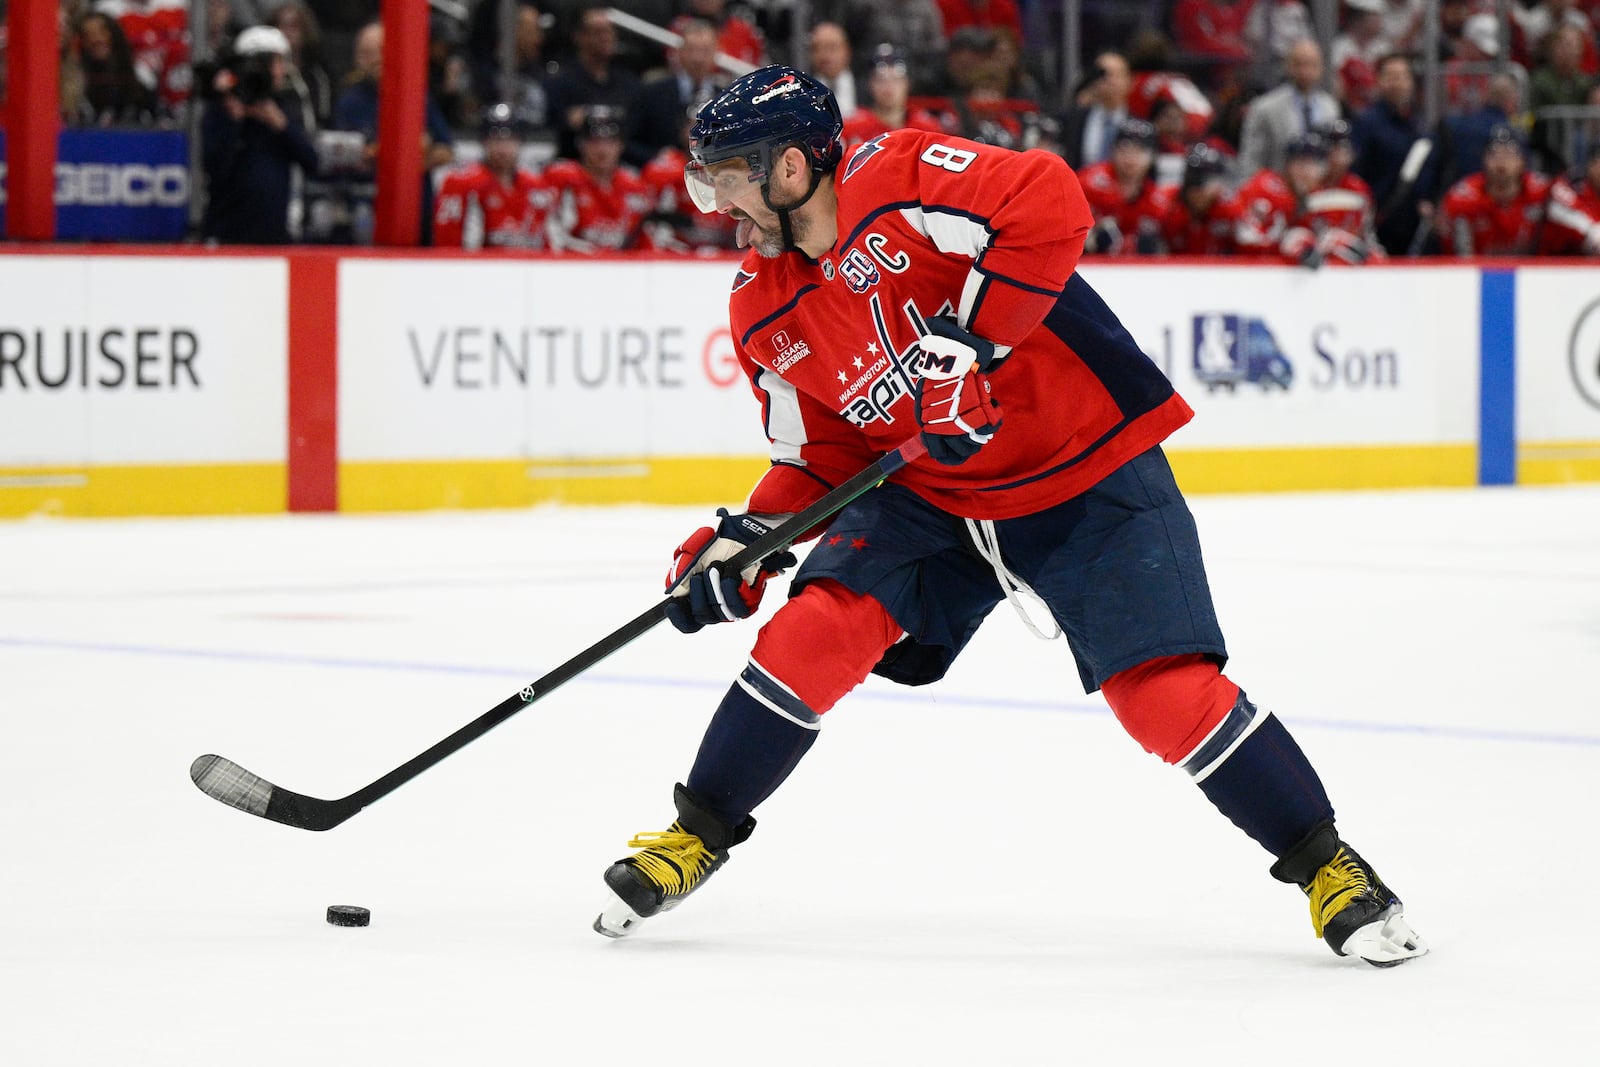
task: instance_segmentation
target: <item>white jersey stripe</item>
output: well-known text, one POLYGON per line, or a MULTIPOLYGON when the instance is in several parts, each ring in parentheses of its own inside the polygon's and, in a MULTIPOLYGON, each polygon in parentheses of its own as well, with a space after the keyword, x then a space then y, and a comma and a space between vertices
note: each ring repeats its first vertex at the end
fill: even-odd
POLYGON ((771 440, 771 457, 774 462, 783 462, 801 466, 806 465, 800 451, 807 440, 798 396, 794 386, 766 368, 760 368, 757 372, 755 384, 769 397, 767 430, 771 440))

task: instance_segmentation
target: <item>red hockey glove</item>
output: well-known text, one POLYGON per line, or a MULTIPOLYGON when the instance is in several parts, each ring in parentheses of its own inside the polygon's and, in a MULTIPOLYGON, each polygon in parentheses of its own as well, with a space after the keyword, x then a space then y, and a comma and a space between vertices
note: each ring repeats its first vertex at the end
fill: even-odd
POLYGON ((944 465, 959 465, 971 457, 990 439, 1001 423, 1002 411, 983 372, 993 363, 996 355, 995 344, 966 331, 945 318, 927 320, 928 334, 921 338, 915 368, 918 375, 914 391, 920 436, 930 456, 944 465))
POLYGON ((743 619, 752 614, 761 601, 768 578, 797 563, 791 551, 779 552, 739 573, 724 573, 724 563, 773 528, 767 519, 747 514, 732 514, 721 508, 717 527, 701 527, 677 548, 665 584, 672 597, 666 610, 668 620, 683 633, 694 633, 706 625, 743 619))

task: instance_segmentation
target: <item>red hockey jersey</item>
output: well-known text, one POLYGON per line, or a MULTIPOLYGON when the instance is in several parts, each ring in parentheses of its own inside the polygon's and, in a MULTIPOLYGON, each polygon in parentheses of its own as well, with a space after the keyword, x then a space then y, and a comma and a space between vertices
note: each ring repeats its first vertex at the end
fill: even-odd
POLYGON ((1573 183, 1564 177, 1556 180, 1549 190, 1548 215, 1540 242, 1539 253, 1554 255, 1600 255, 1600 192, 1585 178, 1573 183))
POLYGON ((542 249, 547 245, 546 225, 554 200, 554 191, 539 175, 519 168, 509 186, 487 167, 479 163, 451 173, 442 182, 436 199, 434 223, 434 243, 440 247, 463 247, 468 214, 475 210, 482 214, 482 247, 542 249))
POLYGON ((1486 191, 1484 174, 1479 173, 1460 180, 1452 187, 1440 205, 1439 232, 1446 250, 1458 255, 1528 255, 1535 250, 1536 237, 1544 216, 1548 181, 1537 174, 1524 173, 1519 188, 1509 202, 1501 203, 1491 198, 1486 191))
POLYGON ((1181 194, 1175 194, 1161 223, 1163 243, 1168 253, 1182 255, 1230 255, 1236 253, 1235 232, 1242 209, 1241 201, 1226 193, 1219 197, 1205 215, 1197 217, 1181 194))
POLYGON ((1132 255, 1138 253, 1141 242, 1151 247, 1159 239, 1165 219, 1170 212, 1175 191, 1172 187, 1158 184, 1152 173, 1131 199, 1124 196, 1111 164, 1108 160, 1088 166, 1079 176, 1082 188, 1097 224, 1109 219, 1115 224, 1113 246, 1108 251, 1114 255, 1132 255))
POLYGON ((554 191, 555 200, 553 233, 561 246, 583 250, 619 250, 650 246, 642 233, 644 220, 653 208, 650 191, 638 174, 626 166, 620 166, 605 183, 597 179, 574 160, 557 159, 545 168, 544 177, 554 191))
POLYGON ((774 464, 751 493, 750 511, 791 514, 918 432, 909 366, 927 318, 950 313, 967 329, 996 343, 1006 355, 988 374, 1004 420, 994 438, 962 466, 944 466, 924 456, 896 474, 894 479, 942 509, 968 517, 1000 519, 1030 513, 1081 494, 1124 462, 1158 444, 1191 417, 1192 412, 1092 288, 1074 271, 1093 218, 1076 177, 1060 158, 1042 151, 1016 152, 937 134, 901 130, 871 140, 850 154, 837 172, 838 230, 836 245, 816 261, 794 251, 771 261, 751 253, 734 279, 729 315, 739 357, 761 406, 774 464))

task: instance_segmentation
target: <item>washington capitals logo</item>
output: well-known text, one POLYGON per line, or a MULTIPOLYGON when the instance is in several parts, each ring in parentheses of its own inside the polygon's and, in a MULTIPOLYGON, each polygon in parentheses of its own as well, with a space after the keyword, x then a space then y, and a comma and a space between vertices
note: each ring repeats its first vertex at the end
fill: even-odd
POLYGON ((883 143, 891 134, 884 133, 864 142, 852 155, 846 166, 844 174, 840 180, 846 181, 863 165, 874 155, 883 150, 883 143))
POLYGON ((736 273, 732 288, 732 292, 736 292, 757 278, 755 273, 748 273, 740 269, 736 273))

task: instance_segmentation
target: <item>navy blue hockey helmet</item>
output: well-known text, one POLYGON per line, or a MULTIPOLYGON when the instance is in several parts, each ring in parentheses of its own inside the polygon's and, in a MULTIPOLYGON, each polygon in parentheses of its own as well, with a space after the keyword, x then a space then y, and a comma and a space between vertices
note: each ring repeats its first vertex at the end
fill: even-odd
POLYGON ((836 169, 843 153, 841 112, 831 90, 811 76, 788 66, 768 65, 742 77, 701 108, 689 132, 690 167, 686 178, 690 193, 703 212, 716 211, 715 193, 704 168, 731 159, 744 159, 750 167, 749 181, 766 184, 775 157, 788 147, 799 147, 806 153, 815 179, 836 169))
POLYGON ((1156 150, 1158 143, 1157 133, 1153 124, 1143 119, 1129 118, 1124 120, 1118 125, 1112 141, 1113 146, 1128 143, 1152 151, 1156 150))
POLYGON ((1308 158, 1326 161, 1328 153, 1328 142, 1319 132, 1311 131, 1299 134, 1290 140, 1285 148, 1285 161, 1300 158, 1308 158))
POLYGON ((525 136, 524 125, 516 116, 510 103, 495 103, 484 111, 479 128, 480 138, 507 137, 521 139, 525 136))
POLYGON ((1220 180, 1226 175, 1227 163, 1223 156, 1215 147, 1203 142, 1197 142, 1190 147, 1185 157, 1185 164, 1181 184, 1182 189, 1192 189, 1201 187, 1214 180, 1220 180))

